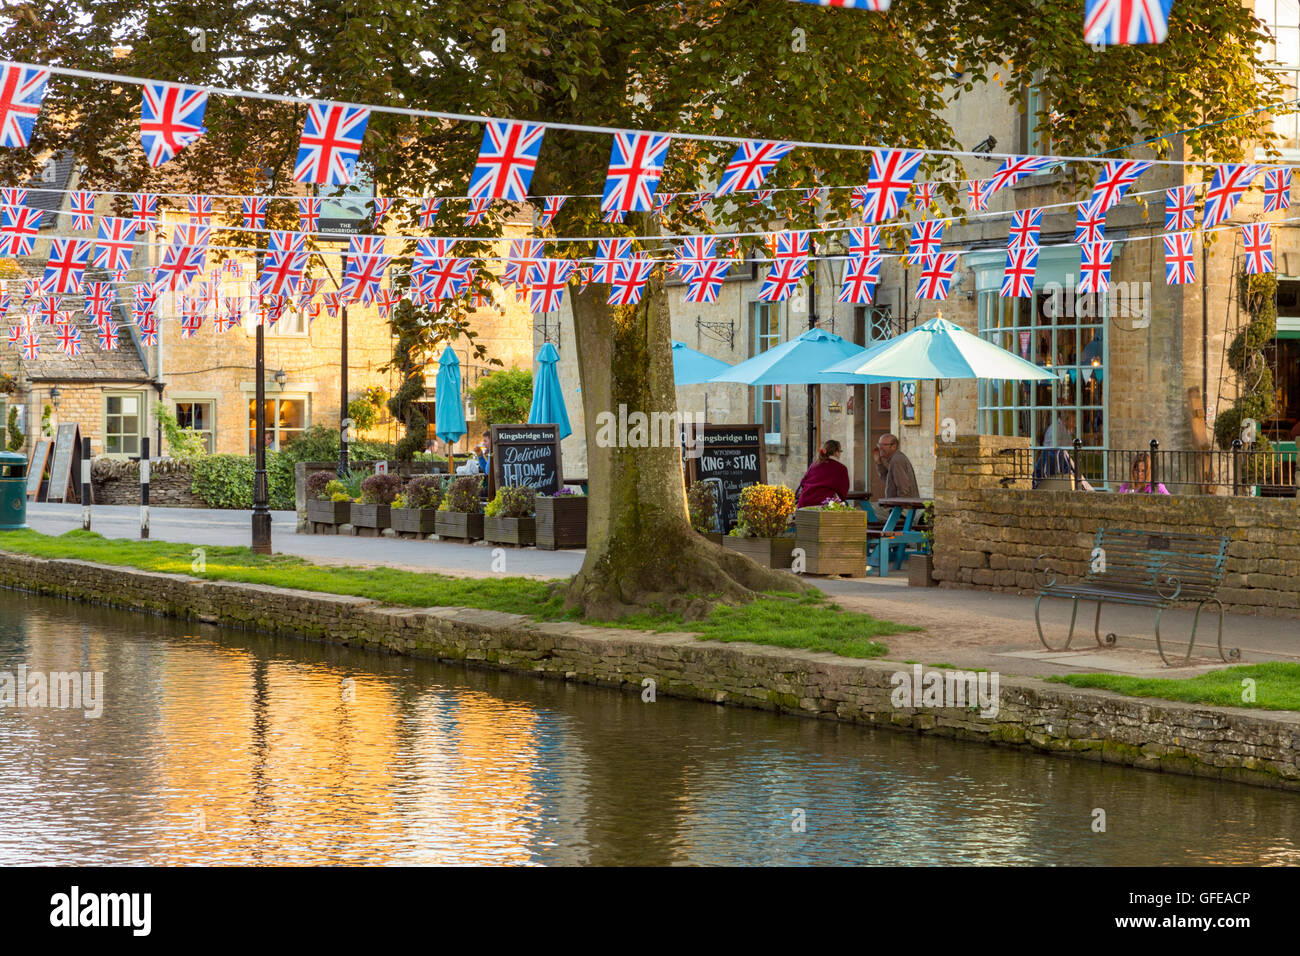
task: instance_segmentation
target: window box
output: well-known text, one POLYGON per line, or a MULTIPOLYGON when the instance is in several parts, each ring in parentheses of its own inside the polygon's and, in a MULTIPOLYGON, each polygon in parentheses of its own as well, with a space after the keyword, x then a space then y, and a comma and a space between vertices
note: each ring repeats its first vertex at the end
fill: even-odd
POLYGON ((536 539, 538 548, 549 550, 568 548, 586 548, 588 499, 585 495, 565 495, 557 497, 537 497, 536 502, 536 539))
POLYGON ((484 537, 488 542, 522 546, 535 544, 537 523, 536 518, 484 517, 484 537))
POLYGON ((437 511, 435 529, 439 538, 451 538, 474 541, 483 539, 484 519, 483 514, 470 514, 461 512, 437 511))
MULTIPOLYGON (((723 538, 723 546, 728 549, 746 555, 761 565, 774 569, 790 569, 793 559, 793 551, 796 539, 792 537, 760 538, 753 538, 728 535, 723 538)), ((862 560, 865 567, 865 550, 862 560)))
POLYGON ((849 511, 814 508, 799 508, 795 514, 795 545, 805 551, 806 571, 813 574, 826 575, 834 574, 861 577, 866 575, 867 512, 857 509, 849 511))

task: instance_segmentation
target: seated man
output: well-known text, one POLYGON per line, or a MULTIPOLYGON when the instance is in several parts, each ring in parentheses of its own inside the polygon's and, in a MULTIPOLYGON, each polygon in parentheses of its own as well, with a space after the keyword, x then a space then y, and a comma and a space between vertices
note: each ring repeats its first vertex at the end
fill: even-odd
POLYGON ((872 455, 878 475, 884 479, 883 498, 920 498, 919 491, 913 467, 907 456, 900 451, 899 439, 894 434, 885 434, 880 437, 872 455))

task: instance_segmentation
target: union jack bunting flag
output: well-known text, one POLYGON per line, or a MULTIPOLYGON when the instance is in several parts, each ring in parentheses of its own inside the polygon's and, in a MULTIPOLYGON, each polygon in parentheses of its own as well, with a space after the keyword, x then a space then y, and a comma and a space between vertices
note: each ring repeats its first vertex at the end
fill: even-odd
POLYGON ((470 304, 473 309, 483 309, 493 307, 494 304, 491 291, 483 285, 475 283, 470 290, 470 304))
POLYGON ((514 201, 524 201, 537 163, 545 126, 517 121, 491 120, 486 123, 478 160, 472 175, 468 191, 469 198, 504 199, 514 201))
POLYGON ((688 213, 695 212, 702 210, 707 203, 712 200, 713 194, 707 191, 703 191, 694 195, 686 210, 688 213))
POLYGON ((85 311, 92 316, 106 316, 111 315, 111 311, 113 299, 113 288, 110 282, 92 282, 85 285, 85 311))
POLYGON ((149 165, 155 168, 173 159, 178 152, 200 138, 207 131, 202 125, 208 97, 207 92, 196 88, 161 82, 146 82, 143 87, 141 114, 141 141, 149 165))
POLYGON ((325 310, 331 318, 337 318, 341 307, 341 295, 337 292, 327 292, 322 294, 322 300, 325 310))
MULTIPOLYGON (((303 308, 304 314, 307 316, 309 327, 312 322, 319 317, 322 307, 322 302, 318 299, 314 299, 303 308)), ((394 300, 394 304, 400 301, 400 297, 394 300)), ((389 313, 391 316, 391 308, 389 313)))
POLYGON ((1189 231, 1162 236, 1165 251, 1166 281, 1169 285, 1191 284, 1195 282, 1195 267, 1192 242, 1193 234, 1189 231))
POLYGON ((1089 200, 1079 204, 1077 208, 1076 226, 1074 242, 1079 244, 1100 242, 1104 240, 1105 212, 1099 212, 1093 202, 1089 200))
POLYGON ((926 213, 935 203, 936 184, 931 182, 924 182, 915 185, 914 189, 913 202, 915 208, 926 213))
POLYGON ((304 197, 299 199, 300 232, 310 233, 318 231, 320 214, 323 200, 316 198, 304 197))
POLYGON ((1120 161, 1107 161, 1088 201, 1096 203, 1099 211, 1104 213, 1121 201, 1128 189, 1143 173, 1155 164, 1149 162, 1124 160, 1120 161))
POLYGON ((419 220, 419 226, 422 228, 431 228, 443 202, 442 198, 426 197, 421 200, 418 216, 419 220))
POLYGON ((779 142, 753 140, 740 143, 725 169, 715 192, 715 196, 724 196, 739 191, 751 191, 759 188, 772 168, 793 149, 793 145, 779 142))
POLYGON ((806 260, 810 253, 810 234, 806 231, 787 231, 768 235, 767 245, 773 259, 779 260, 784 259, 806 260))
POLYGON ((464 226, 472 226, 481 224, 487 214, 491 200, 487 198, 470 199, 469 206, 464 222, 464 226))
POLYGON ((716 258, 716 238, 708 236, 692 236, 686 238, 674 249, 675 261, 671 268, 675 275, 684 281, 701 269, 706 262, 716 258))
POLYGON ((210 227, 183 224, 177 226, 171 244, 165 251, 162 263, 153 270, 153 283, 157 290, 174 291, 185 288, 204 271, 210 227))
POLYGON ((1008 240, 1008 248, 1015 248, 1023 246, 1037 246, 1039 241, 1042 213, 1041 207, 1013 211, 1008 240))
POLYGON ((1173 0, 1085 0, 1083 36, 1085 43, 1096 45, 1120 45, 1161 43, 1167 38, 1169 14, 1173 0))
POLYGON ((373 227, 378 229, 391 207, 393 201, 389 198, 376 196, 373 200, 374 204, 373 227))
MULTIPOLYGON (((451 256, 456 243, 455 239, 421 239, 416 241, 416 247, 410 272, 413 277, 425 270, 435 268, 437 261, 451 256)), ((513 241, 511 247, 511 254, 513 255, 519 241, 513 241)), ((511 268, 507 263, 507 273, 511 268)))
POLYGON ((15 187, 4 187, 0 189, 0 205, 13 206, 23 206, 27 204, 29 192, 28 189, 15 187))
POLYGON ((214 318, 214 328, 218 334, 223 334, 233 327, 228 315, 219 311, 214 318))
POLYGON ((726 275, 731 265, 730 261, 718 260, 709 260, 702 263, 700 267, 686 278, 688 289, 685 301, 692 303, 711 303, 716 302, 726 275))
POLYGON ((662 218, 666 215, 668 207, 676 196, 673 193, 657 192, 653 198, 654 202, 654 212, 662 218))
POLYGON ((212 198, 202 195, 190 195, 187 200, 190 223, 202 226, 210 225, 212 216, 212 198))
POLYGON ((104 329, 113 325, 111 318, 111 314, 103 315, 90 315, 89 317, 96 327, 102 331, 104 329))
POLYGON ((11 299, 7 289, 0 283, 0 319, 3 319, 5 315, 8 311, 11 305, 11 299))
POLYGON ((152 229, 158 217, 158 195, 137 193, 132 195, 132 217, 139 227, 147 231, 152 229))
POLYGON ((970 211, 986 211, 989 197, 988 180, 972 180, 967 182, 968 204, 970 211))
POLYGON ((546 228, 550 226, 556 216, 567 200, 568 196, 548 196, 544 198, 543 207, 540 214, 539 223, 539 228, 546 228))
POLYGON ((21 340, 23 335, 28 331, 28 327, 24 324, 18 324, 20 325, 10 326, 8 336, 8 344, 13 345, 17 345, 21 340))
POLYGON ((1030 156, 1007 157, 987 182, 986 197, 990 197, 1001 188, 1014 185, 1028 176, 1040 172, 1054 165, 1056 161, 1048 157, 1030 156))
POLYGON ((863 227, 851 227, 848 231, 849 235, 848 252, 850 256, 874 256, 880 251, 880 227, 863 227))
POLYGON ((796 0, 796 1, 815 5, 879 12, 889 11, 891 0, 796 0))
POLYGON ((933 256, 923 264, 915 295, 916 299, 928 299, 943 300, 947 298, 950 284, 956 265, 958 254, 953 252, 933 256))
POLYGON ((309 257, 303 249, 303 234, 276 230, 272 232, 268 250, 258 282, 262 295, 289 295, 295 291, 309 257))
POLYGON ((626 212, 618 209, 611 209, 602 213, 602 222, 610 224, 620 224, 624 222, 626 217, 626 212))
POLYGON ((5 206, 0 209, 0 254, 9 255, 32 255, 44 212, 24 206, 5 206))
POLYGON ((1031 298, 1033 294, 1033 282, 1039 255, 1039 247, 1035 245, 1019 245, 1008 249, 1003 279, 1000 291, 1001 297, 1018 297, 1031 298))
POLYGON ((23 299, 29 300, 38 295, 41 289, 41 280, 37 278, 24 279, 23 290, 23 299))
POLYGON ((85 269, 89 263, 92 246, 91 239, 54 238, 51 242, 50 256, 46 266, 42 286, 48 292, 61 295, 75 293, 80 290, 85 269))
POLYGON ((842 303, 868 305, 872 303, 875 288, 879 281, 882 258, 875 255, 851 256, 845 267, 841 289, 837 300, 842 303))
POLYGON ((822 187, 815 187, 805 190, 800 199, 800 203, 814 208, 820 201, 826 189, 822 187))
POLYGON ((265 197, 243 197, 242 204, 242 212, 244 228, 252 230, 264 228, 268 202, 265 197))
POLYGON ((1275 212, 1289 209, 1292 178, 1292 172, 1290 168, 1266 170, 1264 180, 1264 212, 1275 212))
POLYGON ((0 147, 26 148, 29 144, 32 131, 45 91, 50 72, 47 68, 21 66, 9 63, 0 65, 0 147))
POLYGON ((866 187, 866 196, 862 208, 864 219, 869 223, 879 223, 897 215, 905 201, 924 155, 920 150, 878 149, 873 151, 866 187))
POLYGON ((938 254, 940 250, 945 224, 944 220, 925 220, 914 223, 909 248, 907 262, 912 265, 921 265, 925 259, 938 254))
POLYGON ((501 281, 502 285, 507 287, 525 282, 534 264, 543 258, 543 241, 534 239, 525 239, 511 241, 507 260, 501 281))
POLYGON ((344 301, 355 301, 359 298, 363 305, 370 305, 378 295, 383 276, 392 258, 383 254, 384 243, 382 237, 351 236, 348 258, 340 293, 344 301))
POLYGON ((98 346, 101 350, 107 351, 116 350, 118 343, 118 328, 113 322, 107 321, 99 329, 97 338, 98 346))
POLYGON ((638 304, 647 281, 656 263, 650 259, 639 256, 621 261, 616 267, 610 284, 611 291, 606 304, 613 306, 629 306, 638 304))
POLYGON ((54 325, 60 324, 62 313, 60 309, 63 296, 55 294, 40 295, 37 313, 45 324, 54 325))
POLYGON ((294 181, 335 185, 346 184, 351 181, 368 121, 369 108, 331 103, 313 102, 309 106, 295 163, 294 181))
POLYGON ((376 299, 377 310, 380 317, 386 319, 390 317, 394 306, 401 301, 401 297, 392 293, 391 290, 385 289, 381 291, 376 299))
POLYGON ((37 334, 34 330, 29 330, 22 335, 21 347, 23 358, 27 361, 35 361, 39 356, 39 338, 37 334))
POLYGON ((560 307, 564 291, 570 278, 578 266, 572 260, 545 259, 533 264, 528 280, 529 292, 529 309, 534 314, 555 311, 560 307))
POLYGON ((1078 289, 1079 294, 1100 293, 1107 292, 1109 288, 1109 278, 1113 249, 1113 242, 1107 241, 1084 242, 1081 246, 1082 253, 1080 270, 1081 274, 1078 289))
POLYGON ((1271 224, 1267 222, 1254 222, 1241 227, 1247 274, 1258 274, 1274 272, 1274 264, 1271 235, 1271 224))
POLYGON ((158 331, 157 320, 148 318, 136 323, 140 334, 141 344, 146 347, 155 347, 158 343, 158 331))
POLYGON ((60 350, 70 357, 78 357, 81 352, 81 330, 72 324, 68 323, 57 327, 55 333, 56 340, 60 350))
POLYGON ((201 329, 202 323, 202 316, 196 313, 192 308, 187 312, 183 304, 182 309, 182 316, 180 325, 182 339, 187 339, 191 338, 201 329))
POLYGON ((617 265, 623 260, 631 258, 632 254, 632 239, 602 239, 597 241, 597 252, 592 274, 592 281, 599 283, 611 283, 617 265))
POLYGON ((73 230, 89 230, 93 227, 95 198, 95 194, 90 191, 77 190, 70 193, 70 209, 73 219, 73 230))
POLYGON ((651 133, 615 133, 613 139, 610 162, 601 207, 602 211, 649 211, 653 209, 653 196, 658 184, 671 140, 670 135, 651 133))
POLYGON ((1228 220, 1237 202, 1252 183, 1261 167, 1251 164, 1222 164, 1217 166, 1209 187, 1206 191, 1202 225, 1206 230, 1228 220))
POLYGON ((762 301, 784 301, 791 296, 807 275, 808 259, 780 258, 772 262, 763 282, 758 298, 762 301))
POLYGON ((1171 187, 1165 191, 1165 232, 1171 232, 1190 230, 1194 227, 1195 205, 1195 184, 1171 187))
POLYGON ((294 305, 300 310, 306 309, 313 298, 320 293, 324 285, 324 279, 320 278, 311 279, 303 277, 298 284, 294 305))
POLYGON ((772 196, 775 190, 771 189, 756 190, 754 195, 750 200, 748 204, 754 206, 761 205, 767 202, 772 196))
MULTIPOLYGON (((223 308, 221 317, 227 329, 241 324, 243 312, 243 297, 239 295, 224 295, 223 300, 223 308)), ((218 326, 218 332, 223 331, 222 327, 218 326)))

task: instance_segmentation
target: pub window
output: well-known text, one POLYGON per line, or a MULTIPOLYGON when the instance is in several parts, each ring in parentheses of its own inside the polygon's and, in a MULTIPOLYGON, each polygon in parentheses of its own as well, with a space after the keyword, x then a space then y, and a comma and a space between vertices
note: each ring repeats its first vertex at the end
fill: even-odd
POLYGON ((215 450, 215 402, 210 400, 196 400, 192 401, 176 401, 175 410, 178 426, 191 429, 203 436, 206 451, 211 455, 215 450))
MULTIPOLYGON (((265 402, 268 448, 279 451, 290 441, 302 434, 309 425, 309 404, 307 396, 267 398, 265 402)), ((256 401, 251 399, 248 403, 248 416, 249 454, 255 453, 256 448, 256 401)))
MULTIPOLYGON (((770 385, 751 389, 753 405, 753 420, 763 425, 767 444, 779 444, 782 439, 782 406, 781 385, 770 385)), ((781 344, 779 303, 751 302, 750 307, 751 329, 751 357, 781 344)))
POLYGON ((104 454, 139 457, 140 451, 140 439, 143 434, 146 395, 142 392, 119 392, 104 394, 104 454))

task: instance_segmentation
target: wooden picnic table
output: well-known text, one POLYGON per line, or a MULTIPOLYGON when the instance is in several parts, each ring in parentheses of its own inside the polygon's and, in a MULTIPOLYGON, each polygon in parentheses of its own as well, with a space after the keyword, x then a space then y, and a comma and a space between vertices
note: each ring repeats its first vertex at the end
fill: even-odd
POLYGON ((878 532, 869 533, 876 543, 868 548, 867 567, 875 567, 879 576, 884 577, 888 575, 890 565, 896 563, 900 566, 908 551, 924 542, 924 533, 914 528, 918 514, 923 513, 926 504, 925 500, 918 498, 881 498, 877 504, 890 510, 878 532))

